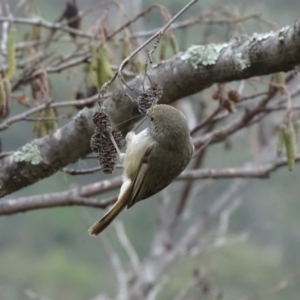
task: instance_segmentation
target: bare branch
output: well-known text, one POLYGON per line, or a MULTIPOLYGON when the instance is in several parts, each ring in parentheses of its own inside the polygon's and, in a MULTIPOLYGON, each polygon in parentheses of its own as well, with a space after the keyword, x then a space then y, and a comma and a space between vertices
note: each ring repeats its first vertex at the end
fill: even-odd
POLYGON ((54 23, 48 22, 39 17, 33 18, 28 18, 12 17, 0 16, 0 23, 3 22, 11 22, 16 24, 20 24, 35 25, 40 26, 44 28, 55 30, 60 30, 65 32, 74 34, 78 36, 89 38, 95 37, 94 36, 94 34, 85 32, 80 30, 74 29, 60 23, 54 23))
POLYGON ((113 268, 117 278, 119 287, 119 291, 117 297, 117 299, 122 300, 127 300, 128 298, 127 276, 119 256, 112 246, 109 240, 106 236, 107 235, 101 235, 101 240, 103 243, 106 251, 111 263, 112 267, 113 268))
MULTIPOLYGON (((277 160, 271 163, 264 165, 254 166, 239 168, 230 168, 221 170, 215 169, 208 169, 188 170, 183 172, 178 178, 178 180, 197 179, 209 179, 232 178, 269 178, 270 174, 280 168, 287 165, 287 158, 278 158, 277 160)), ((300 160, 300 155, 295 159, 298 163, 300 160)))
POLYGON ((6 215, 13 214, 19 212, 26 212, 26 211, 59 206, 66 206, 75 205, 96 207, 104 209, 111 205, 116 201, 116 197, 112 197, 104 200, 88 199, 88 198, 98 194, 110 191, 119 188, 121 185, 122 181, 121 177, 116 177, 110 180, 106 180, 96 183, 87 185, 80 188, 71 189, 71 190, 59 193, 47 194, 40 195, 20 198, 16 200, 6 200, 0 202, 0 215, 6 215))
POLYGON ((125 231, 123 223, 121 221, 117 221, 113 224, 115 224, 115 227, 119 240, 127 254, 131 262, 133 268, 136 273, 137 274, 138 274, 140 267, 140 261, 138 255, 135 250, 128 237, 125 231))
MULTIPOLYGON (((121 177, 115 177, 115 178, 84 186, 80 188, 76 188, 65 192, 59 193, 47 194, 20 198, 13 200, 5 200, 0 203, 0 215, 5 215, 45 208, 60 206, 70 206, 74 205, 98 207, 103 209, 115 202, 116 197, 114 197, 100 201, 93 199, 86 199, 89 197, 119 188, 121 185, 122 181, 121 177)), ((287 158, 279 158, 271 163, 265 165, 252 165, 240 168, 214 169, 204 169, 184 171, 176 180, 216 179, 243 178, 268 178, 271 173, 282 167, 286 166, 287 162, 287 158)), ((300 162, 300 155, 297 156, 296 162, 300 162)))
POLYGON ((175 21, 187 10, 194 4, 199 1, 197 0, 192 0, 185 6, 172 18, 157 32, 154 34, 135 50, 127 57, 126 57, 120 65, 118 70, 115 74, 113 78, 107 83, 105 85, 105 89, 112 84, 112 83, 116 78, 118 75, 121 79, 122 73, 122 71, 126 65, 130 62, 133 57, 135 56, 151 42, 156 38, 160 38, 175 21))
POLYGON ((11 125, 15 123, 23 120, 37 112, 45 110, 46 108, 53 107, 53 108, 72 106, 72 105, 77 106, 82 106, 91 104, 97 101, 98 99, 98 95, 96 95, 86 99, 82 99, 71 101, 63 101, 59 102, 42 104, 38 106, 31 109, 26 110, 25 112, 12 117, 0 123, 0 131, 2 131, 6 129, 11 125))

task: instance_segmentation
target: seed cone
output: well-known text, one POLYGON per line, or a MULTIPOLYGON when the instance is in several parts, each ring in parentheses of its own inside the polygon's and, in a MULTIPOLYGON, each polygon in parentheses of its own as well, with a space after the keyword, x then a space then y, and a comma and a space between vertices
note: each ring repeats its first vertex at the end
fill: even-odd
POLYGON ((112 128, 110 124, 108 115, 104 111, 100 110, 101 111, 96 112, 93 117, 93 121, 96 127, 93 136, 92 134, 90 145, 92 150, 98 154, 99 162, 102 169, 105 174, 110 174, 114 171, 116 163, 117 155, 117 151, 113 143, 111 138, 114 139, 119 149, 123 147, 124 141, 121 132, 117 130, 112 128))
POLYGON ((140 94, 137 99, 138 104, 140 111, 145 111, 150 108, 153 104, 157 103, 162 96, 163 94, 163 90, 161 86, 159 84, 155 83, 154 83, 144 92, 140 93, 140 94))

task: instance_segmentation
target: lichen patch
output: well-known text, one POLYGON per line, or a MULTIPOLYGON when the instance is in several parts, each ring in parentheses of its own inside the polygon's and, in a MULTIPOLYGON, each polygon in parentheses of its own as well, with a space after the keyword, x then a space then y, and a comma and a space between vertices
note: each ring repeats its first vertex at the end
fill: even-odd
POLYGON ((187 51, 183 53, 180 57, 182 60, 190 62, 194 68, 198 68, 198 67, 201 63, 203 66, 214 65, 217 61, 220 55, 222 50, 230 44, 225 43, 223 44, 212 44, 204 46, 202 45, 193 45, 187 49, 187 51))
POLYGON ((21 148, 13 154, 13 157, 16 162, 26 162, 36 165, 42 162, 42 159, 39 148, 35 145, 33 145, 29 143, 30 144, 27 144, 21 148))

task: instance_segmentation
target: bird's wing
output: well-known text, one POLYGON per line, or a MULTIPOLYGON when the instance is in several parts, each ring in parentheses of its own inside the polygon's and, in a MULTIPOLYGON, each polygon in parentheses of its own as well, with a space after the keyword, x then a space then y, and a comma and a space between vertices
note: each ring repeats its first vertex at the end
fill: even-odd
POLYGON ((123 209, 127 205, 128 209, 130 207, 138 201, 141 200, 150 187, 144 184, 146 178, 147 183, 147 176, 149 176, 148 167, 148 159, 151 152, 154 146, 149 146, 142 157, 141 162, 136 173, 136 175, 133 180, 128 179, 124 181, 117 201, 105 215, 89 229, 89 234, 96 236, 104 230, 115 218, 123 209))
MULTIPOLYGON (((150 175, 148 171, 149 167, 148 160, 151 153, 153 149, 153 146, 150 146, 145 152, 135 177, 133 181, 132 182, 131 191, 131 195, 130 200, 127 205, 127 208, 129 208, 135 204, 137 202, 143 199, 145 195, 145 194, 150 187, 146 185, 145 186, 145 178, 150 175)), ((149 181, 147 180, 146 180, 147 183, 149 181)))

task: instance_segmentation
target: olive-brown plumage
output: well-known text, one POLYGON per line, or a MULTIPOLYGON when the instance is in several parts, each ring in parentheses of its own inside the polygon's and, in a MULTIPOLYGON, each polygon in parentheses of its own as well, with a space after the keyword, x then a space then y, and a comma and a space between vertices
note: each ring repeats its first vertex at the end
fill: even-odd
POLYGON ((147 110, 148 127, 137 135, 133 132, 129 132, 126 137, 127 143, 127 148, 123 160, 124 174, 124 181, 117 201, 101 220, 94 224, 89 230, 90 235, 97 235, 106 228, 121 211, 126 205, 128 209, 137 202, 150 197, 163 189, 171 183, 185 168, 189 162, 192 156, 194 148, 185 116, 178 110, 170 106, 161 104, 153 106, 147 110))

